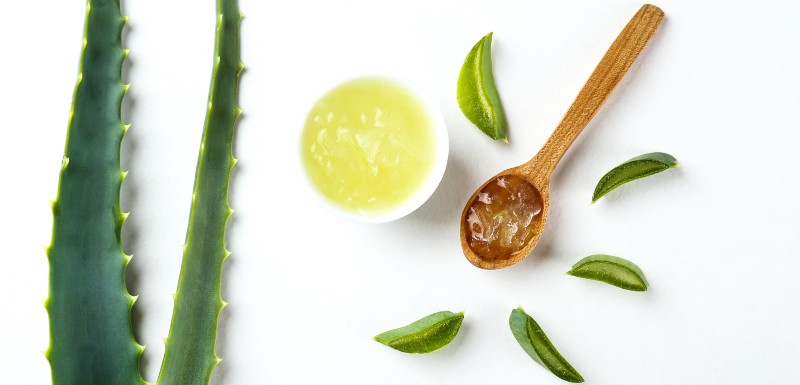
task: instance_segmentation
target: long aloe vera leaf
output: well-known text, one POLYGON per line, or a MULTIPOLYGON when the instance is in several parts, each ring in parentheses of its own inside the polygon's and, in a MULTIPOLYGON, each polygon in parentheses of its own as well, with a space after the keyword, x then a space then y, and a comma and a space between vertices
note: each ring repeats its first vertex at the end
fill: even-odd
POLYGON ((125 175, 119 167, 120 144, 127 127, 120 120, 121 103, 128 86, 121 82, 121 65, 128 52, 121 47, 121 32, 126 20, 121 14, 119 0, 88 0, 83 45, 78 80, 74 94, 57 197, 52 204, 53 218, 52 242, 47 251, 49 262, 49 296, 45 303, 49 316, 51 342, 46 354, 50 364, 53 384, 98 385, 121 385, 145 383, 139 375, 138 361, 143 348, 134 340, 130 316, 135 298, 128 293, 125 283, 125 269, 130 260, 123 252, 120 240, 120 231, 127 215, 120 211, 119 192, 125 175))
POLYGON ((214 64, 203 136, 197 165, 192 203, 184 253, 169 335, 166 340, 165 354, 157 384, 170 385, 208 384, 213 370, 220 360, 215 351, 218 320, 220 312, 225 304, 220 295, 223 262, 230 254, 224 246, 226 223, 232 211, 228 204, 228 189, 230 173, 236 161, 232 153, 232 147, 235 123, 241 112, 237 104, 238 82, 243 66, 240 60, 239 31, 241 18, 237 0, 217 0, 217 23, 214 64))

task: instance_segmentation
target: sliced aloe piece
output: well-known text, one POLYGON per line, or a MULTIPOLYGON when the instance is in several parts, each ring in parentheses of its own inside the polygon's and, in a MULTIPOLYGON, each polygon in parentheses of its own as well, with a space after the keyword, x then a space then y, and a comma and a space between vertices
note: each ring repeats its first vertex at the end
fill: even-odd
POLYGON ((439 349, 447 345, 454 339, 458 332, 464 318, 464 312, 454 313, 447 311, 443 311, 432 314, 403 327, 382 333, 374 337, 375 340, 394 349, 407 353, 429 353, 439 349))
POLYGON ((506 119, 495 84, 493 75, 491 51, 492 33, 490 32, 477 43, 468 54, 461 69, 457 86, 457 95, 458 103, 462 111, 468 119, 487 135, 493 139, 507 141, 507 134, 506 119))
POLYGON ((571 366, 567 360, 563 358, 548 338, 536 321, 525 312, 521 306, 510 313, 509 324, 510 328, 514 336, 519 344, 532 359, 558 377, 566 381, 576 383, 584 382, 583 377, 571 366))
POLYGON ((614 168, 603 176, 598 183, 593 194, 592 201, 593 203, 616 188, 631 181, 659 173, 668 169, 679 166, 677 160, 671 155, 661 152, 655 152, 642 155, 631 159, 614 168))
POLYGON ((649 285, 641 269, 635 264, 625 259, 608 255, 591 255, 577 262, 567 274, 578 277, 604 282, 627 290, 636 291, 646 291, 649 285))

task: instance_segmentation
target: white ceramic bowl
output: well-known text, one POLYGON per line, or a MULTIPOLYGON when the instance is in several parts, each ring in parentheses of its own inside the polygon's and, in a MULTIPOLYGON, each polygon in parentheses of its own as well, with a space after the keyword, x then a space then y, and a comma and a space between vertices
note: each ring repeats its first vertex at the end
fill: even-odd
MULTIPOLYGON (((322 205, 331 212, 342 218, 363 223, 386 223, 404 217, 423 205, 431 196, 438 186, 444 174, 449 154, 449 145, 447 129, 444 119, 441 113, 431 100, 418 92, 406 83, 392 78, 381 76, 369 76, 350 79, 340 83, 332 88, 351 81, 363 78, 375 78, 390 81, 406 89, 421 103, 432 124, 434 132, 435 148, 436 152, 432 166, 427 176, 419 187, 403 202, 393 208, 377 213, 360 213, 356 211, 344 208, 329 199, 320 192, 309 177, 303 166, 307 184, 322 205)), ((303 129, 300 135, 300 142, 302 143, 303 129)), ((302 144, 300 160, 304 162, 302 154, 302 144)))

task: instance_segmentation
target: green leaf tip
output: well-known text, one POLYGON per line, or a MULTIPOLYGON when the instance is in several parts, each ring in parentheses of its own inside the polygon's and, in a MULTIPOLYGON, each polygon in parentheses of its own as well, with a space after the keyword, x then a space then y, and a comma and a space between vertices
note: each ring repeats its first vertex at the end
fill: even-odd
POLYGON ((632 262, 619 257, 599 254, 586 257, 574 264, 571 270, 565 273, 572 276, 603 282, 626 290, 635 291, 648 291, 649 284, 640 268, 632 262))
POLYGON ((537 363, 555 375, 563 380, 574 383, 579 383, 584 382, 583 378, 558 351, 535 320, 525 312, 521 306, 516 309, 512 310, 509 320, 509 326, 516 340, 526 353, 537 363))
POLYGON ((465 59, 459 74, 457 89, 457 100, 460 108, 466 117, 484 133, 494 140, 501 140, 507 143, 507 127, 506 118, 494 80, 492 58, 491 54, 493 33, 490 32, 475 44, 465 59))
POLYGON ((592 197, 592 203, 594 203, 602 197, 618 187, 629 182, 659 173, 668 169, 677 167, 680 165, 673 156, 662 152, 654 152, 635 157, 617 166, 605 174, 597 184, 592 197))
POLYGON ((374 340, 401 352, 419 354, 429 353, 437 350, 449 344, 459 332, 464 318, 464 312, 454 313, 447 311, 441 311, 422 318, 403 327, 387 331, 374 337, 374 340))

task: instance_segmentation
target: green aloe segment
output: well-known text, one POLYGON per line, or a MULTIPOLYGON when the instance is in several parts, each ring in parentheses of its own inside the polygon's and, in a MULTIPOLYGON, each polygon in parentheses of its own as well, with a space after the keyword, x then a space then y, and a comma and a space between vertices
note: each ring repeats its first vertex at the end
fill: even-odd
POLYGON ((633 263, 625 259, 608 255, 591 255, 577 262, 567 274, 578 277, 600 281, 628 290, 635 291, 646 291, 649 285, 641 269, 633 263))
POLYGON ((491 51, 492 33, 490 32, 477 43, 468 54, 461 69, 457 86, 457 95, 458 103, 462 111, 468 119, 487 135, 493 139, 507 141, 507 134, 506 119, 495 84, 493 75, 491 51))
POLYGON ((631 181, 659 173, 668 169, 679 166, 677 160, 671 155, 661 152, 655 152, 642 155, 631 159, 614 168, 603 176, 598 183, 593 194, 592 201, 593 203, 616 188, 631 181))
POLYGON ((120 211, 119 192, 125 175, 119 167, 120 144, 127 127, 120 120, 121 103, 128 86, 122 83, 121 66, 128 52, 121 47, 121 32, 126 20, 120 12, 119 0, 89 0, 87 6, 79 74, 74 93, 57 196, 52 205, 53 218, 52 241, 47 250, 49 265, 49 296, 45 303, 49 315, 50 343, 46 355, 50 363, 53 384, 108 385, 144 384, 138 369, 138 361, 143 348, 134 340, 130 316, 135 298, 128 293, 125 282, 125 271, 131 257, 124 255, 120 240, 120 232, 127 215, 120 211))
POLYGON ((512 332, 517 341, 520 345, 531 358, 542 366, 550 371, 558 377, 566 381, 576 383, 580 383, 584 381, 582 377, 559 353, 533 318, 526 314, 521 306, 511 312, 509 320, 509 325, 512 332))
POLYGON ((228 204, 228 189, 230 173, 235 161, 232 152, 235 123, 241 112, 237 104, 238 86, 239 77, 244 67, 240 61, 240 22, 242 17, 236 0, 217 0, 217 25, 214 63, 204 130, 198 159, 191 210, 178 287, 175 296, 175 305, 169 333, 166 341, 165 354, 157 384, 170 385, 205 385, 209 382, 213 369, 219 362, 215 349, 219 314, 225 304, 221 297, 220 290, 223 263, 230 254, 224 246, 226 223, 233 211, 228 204))
POLYGON ((375 340, 394 349, 407 353, 429 353, 439 349, 450 343, 456 336, 460 328, 464 318, 464 312, 454 313, 447 311, 442 311, 427 316, 408 325, 403 327, 382 333, 374 337, 375 340))

